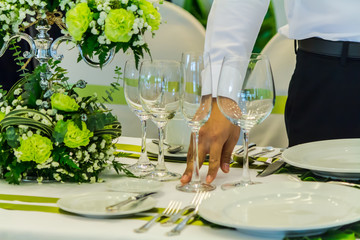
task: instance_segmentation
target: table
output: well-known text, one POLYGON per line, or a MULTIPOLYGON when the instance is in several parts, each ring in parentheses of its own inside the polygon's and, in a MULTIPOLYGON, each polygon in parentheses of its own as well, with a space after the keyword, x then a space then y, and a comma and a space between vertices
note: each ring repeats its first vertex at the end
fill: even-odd
MULTIPOLYGON (((0 208, 0 240, 21 240, 25 239, 30 240, 65 240, 119 240, 144 239, 148 240, 175 239, 220 239, 224 240, 229 239, 260 240, 261 238, 245 235, 235 230, 227 229, 211 228, 207 226, 200 226, 190 225, 178 236, 169 237, 164 234, 172 228, 161 226, 157 223, 146 233, 139 234, 132 231, 146 222, 142 220, 121 218, 111 219, 102 219, 90 218, 74 215, 29 211, 7 210, 0 208)), ((0 194, 9 194, 39 196, 54 197, 60 198, 72 194, 91 192, 102 192, 107 190, 107 182, 115 181, 120 177, 112 171, 106 170, 103 176, 106 182, 93 184, 59 183, 45 183, 41 184, 31 183, 26 183, 19 185, 11 185, 2 180, 0 182, 0 194)), ((194 194, 181 192, 175 189, 178 181, 171 182, 165 182, 163 188, 160 193, 155 196, 158 202, 156 207, 166 207, 170 200, 182 200, 183 206, 191 202, 194 194)), ((229 174, 225 174, 220 171, 214 183, 218 188, 214 191, 222 191, 219 186, 224 182, 237 180, 241 174, 241 168, 232 168, 229 174)), ((280 174, 257 179, 256 180, 261 182, 280 181, 292 181, 284 174, 280 174)), ((179 163, 167 162, 167 167, 172 171, 183 173, 185 167, 185 163, 179 163)), ((121 137, 119 143, 136 144, 140 145, 140 139, 135 138, 121 137)), ((200 171, 202 179, 205 179, 207 171, 207 166, 203 166, 200 171)), ((125 158, 120 161, 132 164, 136 159, 125 158)), ((256 171, 252 170, 252 178, 255 179, 256 171)), ((46 204, 50 206, 56 206, 56 204, 46 204)))

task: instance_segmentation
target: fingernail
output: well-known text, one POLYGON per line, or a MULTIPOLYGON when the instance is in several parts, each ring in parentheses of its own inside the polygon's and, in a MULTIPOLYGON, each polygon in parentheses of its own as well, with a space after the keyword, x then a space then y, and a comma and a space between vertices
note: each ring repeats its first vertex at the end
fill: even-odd
POLYGON ((225 172, 229 172, 229 164, 228 163, 224 163, 223 166, 224 173, 225 172))
POLYGON ((206 178, 206 181, 207 183, 211 183, 213 181, 213 177, 210 175, 209 174, 206 178))

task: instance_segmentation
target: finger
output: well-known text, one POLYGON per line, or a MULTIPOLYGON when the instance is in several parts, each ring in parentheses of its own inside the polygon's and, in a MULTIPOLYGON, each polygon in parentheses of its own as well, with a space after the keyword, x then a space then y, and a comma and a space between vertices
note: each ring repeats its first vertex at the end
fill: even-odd
POLYGON ((181 178, 180 180, 182 184, 186 184, 187 183, 191 180, 193 169, 193 150, 192 145, 193 147, 192 139, 191 137, 187 155, 187 165, 182 177, 181 178))
POLYGON ((234 146, 233 146, 229 144, 225 144, 223 148, 222 154, 221 155, 220 166, 221 170, 225 173, 228 173, 230 169, 230 160, 231 162, 232 153, 234 146))
POLYGON ((216 143, 214 143, 211 147, 210 152, 209 163, 209 167, 208 174, 206 178, 206 182, 209 183, 211 183, 215 178, 217 174, 218 170, 220 166, 220 161, 222 149, 222 144, 216 143))
POLYGON ((199 163, 199 167, 200 169, 202 165, 205 160, 206 156, 209 152, 208 153, 209 146, 205 145, 207 142, 203 142, 199 140, 198 151, 199 163))
POLYGON ((223 149, 221 159, 221 164, 220 166, 222 170, 224 173, 228 173, 230 169, 230 163, 232 155, 233 150, 238 140, 238 138, 240 134, 240 129, 237 130, 239 131, 235 131, 226 142, 223 147, 223 149))

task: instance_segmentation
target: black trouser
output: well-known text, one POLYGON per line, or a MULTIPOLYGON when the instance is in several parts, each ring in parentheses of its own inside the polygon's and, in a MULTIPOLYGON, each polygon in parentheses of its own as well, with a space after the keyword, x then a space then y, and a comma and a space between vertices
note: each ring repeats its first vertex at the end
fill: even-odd
POLYGON ((360 59, 343 58, 326 56, 298 50, 296 67, 289 86, 288 95, 285 111, 285 121, 290 146, 308 142, 330 139, 349 138, 360 138, 360 59))

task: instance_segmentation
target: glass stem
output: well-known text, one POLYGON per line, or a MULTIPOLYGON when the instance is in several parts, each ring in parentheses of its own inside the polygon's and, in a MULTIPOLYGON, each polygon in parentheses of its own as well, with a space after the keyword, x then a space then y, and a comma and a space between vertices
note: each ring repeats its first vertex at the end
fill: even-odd
POLYGON ((248 148, 249 142, 248 144, 249 138, 249 131, 244 129, 243 128, 244 134, 243 142, 244 150, 243 168, 242 178, 241 176, 241 182, 246 185, 251 183, 250 175, 249 170, 249 163, 248 148))
POLYGON ((193 171, 191 183, 200 183, 199 165, 198 147, 199 133, 199 129, 195 129, 192 133, 193 141, 193 171))
POLYGON ((164 147, 165 129, 165 125, 160 125, 162 126, 158 127, 159 133, 159 148, 158 161, 156 166, 156 170, 159 171, 165 171, 167 170, 165 165, 164 158, 164 147))
POLYGON ((146 134, 147 124, 145 119, 140 119, 141 125, 141 155, 138 162, 141 164, 145 164, 149 162, 149 159, 147 158, 146 143, 146 134))

